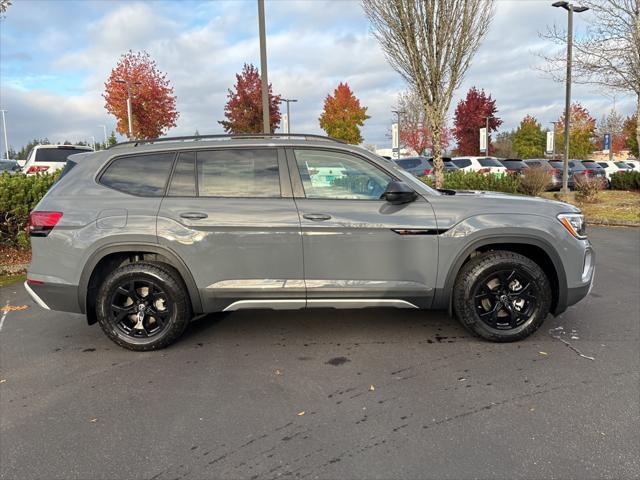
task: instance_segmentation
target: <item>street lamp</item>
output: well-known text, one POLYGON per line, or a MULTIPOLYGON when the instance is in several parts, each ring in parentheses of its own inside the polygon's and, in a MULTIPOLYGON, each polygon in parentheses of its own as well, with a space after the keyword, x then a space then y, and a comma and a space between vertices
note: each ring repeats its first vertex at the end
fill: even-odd
POLYGON ((108 143, 107 134, 107 130, 105 125, 97 125, 103 128, 104 138, 104 148, 107 148, 107 141, 108 143))
POLYGON ((117 79, 116 82, 128 85, 127 86, 127 102, 128 124, 128 136, 130 139, 133 137, 132 122, 132 106, 131 85, 139 85, 143 82, 136 81, 138 82, 132 82, 131 80, 127 80, 117 79))
POLYGON ((281 99, 281 101, 286 102, 287 106, 287 108, 286 106, 287 112, 286 133, 291 133, 290 126, 290 109, 289 105, 290 103, 294 103, 298 101, 297 99, 281 99))
POLYGON ((267 62, 266 39, 265 19, 264 0, 258 0, 259 39, 260 46, 261 74, 261 92, 263 112, 263 133, 270 134, 270 115, 268 89, 267 62))
POLYGON ((573 12, 580 13, 588 10, 588 7, 580 6, 576 6, 566 1, 557 1, 551 6, 562 8, 568 11, 567 46, 567 57, 566 90, 565 106, 564 145, 563 180, 562 192, 565 196, 569 193, 568 186, 568 172, 569 150, 570 118, 571 86, 572 62, 573 32, 573 12))
POLYGON ((492 115, 485 117, 485 135, 486 147, 485 154, 487 157, 490 156, 489 145, 489 137, 490 139, 489 130, 489 119, 492 118, 492 115))
POLYGON ((400 159, 400 121, 401 115, 405 114, 406 112, 407 111, 393 110, 392 109, 392 113, 394 113, 397 115, 398 135, 398 144, 397 159, 400 159))
POLYGON ((3 109, 4 110, 0 110, 2 116, 3 130, 4 134, 5 152, 6 157, 5 157, 8 161, 9 157, 9 148, 8 144, 7 135, 6 123, 5 114, 8 111, 3 109))

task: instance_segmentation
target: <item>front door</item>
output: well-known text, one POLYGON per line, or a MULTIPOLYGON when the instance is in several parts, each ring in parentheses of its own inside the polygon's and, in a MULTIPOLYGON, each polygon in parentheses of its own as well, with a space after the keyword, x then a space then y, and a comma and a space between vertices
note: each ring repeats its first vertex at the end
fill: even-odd
POLYGON ((176 252, 187 264, 199 289, 205 311, 232 310, 243 308, 303 308, 305 304, 302 249, 299 218, 292 194, 288 171, 283 150, 275 148, 243 148, 235 147, 179 153, 166 196, 162 202, 158 216, 157 229, 159 242, 176 252))
POLYGON ((297 148, 286 151, 302 228, 307 306, 340 306, 351 307, 381 305, 430 307, 436 281, 438 252, 437 228, 434 212, 430 204, 420 195, 415 202, 394 206, 380 198, 389 182, 397 178, 367 159, 358 155, 329 149, 311 148, 297 148))

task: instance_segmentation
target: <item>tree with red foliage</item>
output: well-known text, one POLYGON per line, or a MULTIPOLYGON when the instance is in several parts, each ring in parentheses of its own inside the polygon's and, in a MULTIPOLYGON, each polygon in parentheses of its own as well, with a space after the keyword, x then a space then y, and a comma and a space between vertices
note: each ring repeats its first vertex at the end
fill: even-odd
MULTIPOLYGON (((263 133, 263 116, 261 84, 260 74, 256 67, 251 64, 244 64, 242 74, 236 74, 236 83, 233 90, 228 90, 228 101, 224 108, 226 120, 218 121, 227 133, 263 133)), ((269 107, 271 132, 275 131, 279 126, 281 119, 279 108, 281 101, 281 95, 272 95, 272 85, 269 83, 269 107)))
MULTIPOLYGON (((403 112, 400 123, 399 136, 400 144, 410 148, 420 155, 424 154, 427 149, 432 149, 433 145, 433 136, 428 127, 428 120, 423 106, 417 94, 410 90, 400 94, 398 98, 397 110, 403 112)), ((442 150, 446 150, 451 140, 451 132, 449 128, 445 127, 442 132, 441 137, 441 146, 442 150)))
POLYGON ((625 147, 630 149, 631 153, 636 157, 634 158, 640 158, 639 149, 638 137, 636 134, 636 128, 638 124, 638 112, 637 113, 627 118, 624 123, 623 130, 623 137, 625 141, 625 147))
MULTIPOLYGON (((458 142, 457 153, 460 155, 468 155, 475 156, 480 155, 479 136, 479 129, 486 127, 486 118, 489 117, 489 132, 494 131, 503 123, 501 119, 496 116, 497 110, 494 99, 489 95, 487 96, 484 91, 472 87, 468 92, 466 98, 458 103, 455 111, 454 122, 454 136, 458 142)), ((491 154, 493 150, 490 136, 487 155, 491 154)))
POLYGON ((176 126, 176 121, 179 115, 175 108, 176 100, 170 83, 165 74, 160 72, 156 65, 147 52, 136 52, 130 51, 122 55, 117 65, 112 71, 105 85, 105 92, 103 96, 106 110, 117 118, 116 130, 121 134, 129 136, 128 113, 127 108, 128 88, 131 88, 132 131, 134 139, 156 138, 166 133, 168 129, 176 126))
POLYGON ((339 139, 351 144, 358 144, 363 142, 359 127, 363 125, 365 120, 371 118, 366 113, 368 107, 361 107, 359 99, 354 95, 347 83, 340 83, 334 91, 334 96, 327 95, 324 105, 324 109, 319 119, 320 126, 329 136, 339 139))

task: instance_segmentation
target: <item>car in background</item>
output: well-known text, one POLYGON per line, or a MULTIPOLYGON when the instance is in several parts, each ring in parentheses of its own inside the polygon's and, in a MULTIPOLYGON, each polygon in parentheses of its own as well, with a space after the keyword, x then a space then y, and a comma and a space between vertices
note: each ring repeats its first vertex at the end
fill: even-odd
POLYGON ((23 170, 27 175, 32 175, 40 173, 53 173, 64 168, 68 157, 72 154, 93 152, 92 148, 87 146, 73 145, 36 145, 30 152, 24 165, 23 170))
MULTIPOLYGON (((588 168, 588 166, 584 165, 582 161, 576 160, 569 160, 568 164, 569 170, 569 188, 573 188, 578 180, 582 178, 601 178, 606 183, 606 178, 603 167, 597 166, 600 168, 588 168)), ((562 171, 563 167, 563 160, 553 160, 548 163, 562 171)))
POLYGON ((608 188, 610 184, 607 178, 605 169, 596 161, 592 160, 582 160, 582 165, 592 172, 594 177, 601 179, 605 187, 608 188))
POLYGON ((604 167, 606 177, 610 185, 611 180, 611 176, 615 173, 623 172, 632 171, 632 168, 626 163, 622 161, 600 161, 596 163, 598 163, 603 169, 604 167))
POLYGON ((626 160, 625 163, 630 167, 632 171, 639 172, 640 172, 640 161, 636 160, 626 160))
POLYGON ((16 160, 8 159, 0 159, 0 174, 7 172, 11 175, 15 174, 21 171, 21 168, 16 160))
MULTIPOLYGON (((432 176, 434 172, 433 162, 433 158, 418 156, 420 157, 410 157, 398 159, 393 159, 394 163, 408 172, 417 177, 424 176, 432 176)), ((448 172, 460 170, 456 165, 452 163, 451 158, 443 157, 444 171, 448 172)))
MULTIPOLYGON (((524 161, 529 168, 542 168, 550 175, 551 181, 548 190, 560 190, 562 187, 562 167, 558 168, 545 159, 526 159, 524 161)), ((569 188, 572 188, 574 184, 573 178, 570 174, 568 181, 569 188)))
POLYGON ((501 164, 497 158, 493 157, 477 157, 456 157, 452 158, 452 162, 459 168, 467 172, 488 173, 503 175, 507 173, 507 169, 501 164))
POLYGON ((499 162, 507 169, 507 173, 518 175, 522 175, 527 168, 529 167, 523 160, 519 159, 499 159, 499 162))

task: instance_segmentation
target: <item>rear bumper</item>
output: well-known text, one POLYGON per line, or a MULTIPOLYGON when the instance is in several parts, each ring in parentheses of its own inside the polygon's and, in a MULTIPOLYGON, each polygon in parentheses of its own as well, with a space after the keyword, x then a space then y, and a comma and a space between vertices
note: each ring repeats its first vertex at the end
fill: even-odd
POLYGON ((41 284, 33 283, 26 281, 24 287, 34 301, 40 306, 48 310, 53 310, 77 313, 81 313, 78 303, 78 287, 73 285, 45 283, 41 284))

